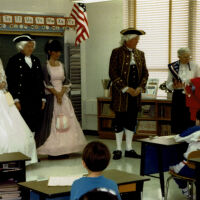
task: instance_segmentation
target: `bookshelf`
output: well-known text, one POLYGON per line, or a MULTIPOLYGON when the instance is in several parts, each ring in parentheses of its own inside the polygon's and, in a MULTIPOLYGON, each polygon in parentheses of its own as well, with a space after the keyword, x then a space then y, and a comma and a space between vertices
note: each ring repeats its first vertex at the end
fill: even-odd
MULTIPOLYGON (((136 133, 134 137, 137 138, 141 138, 158 135, 159 136, 170 135, 171 133, 171 124, 170 126, 171 118, 171 100, 166 97, 162 97, 164 98, 148 99, 142 99, 141 104, 141 110, 138 114, 138 122, 137 129, 136 133)), ((114 112, 110 109, 111 98, 109 97, 99 97, 97 98, 98 128, 98 133, 100 138, 107 139, 114 139, 115 137, 114 133, 112 130, 112 121, 115 116, 114 112)))

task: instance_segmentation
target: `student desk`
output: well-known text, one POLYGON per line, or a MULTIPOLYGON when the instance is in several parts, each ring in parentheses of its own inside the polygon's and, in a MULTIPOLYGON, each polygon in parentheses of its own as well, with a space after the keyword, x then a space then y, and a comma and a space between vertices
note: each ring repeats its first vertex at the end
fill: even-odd
MULTIPOLYGON (((12 163, 16 163, 18 169, 19 168, 21 169, 16 171, 5 172, 0 170, 0 180, 2 181, 7 180, 11 178, 15 179, 17 182, 26 181, 26 170, 25 161, 29 161, 30 159, 30 158, 19 152, 14 152, 16 153, 8 153, 0 154, 0 165, 12 163)), ((22 196, 21 194, 23 200, 26 200, 25 196, 25 192, 22 190, 21 189, 22 194, 22 196)))
POLYGON ((200 158, 191 158, 193 159, 189 159, 189 161, 195 163, 196 168, 195 171, 196 185, 196 200, 200 200, 200 158))
POLYGON ((159 177, 155 177, 160 179, 160 183, 162 196, 163 198, 165 195, 164 171, 169 171, 169 166, 177 164, 178 162, 182 160, 182 154, 186 151, 185 144, 185 143, 176 143, 173 136, 161 136, 159 137, 149 138, 139 139, 135 140, 142 143, 141 148, 141 162, 140 175, 149 175, 151 176, 152 174, 159 173, 159 177))
POLYGON ((2 172, 1 174, 0 172, 0 178, 6 178, 5 176, 7 176, 9 174, 13 176, 12 178, 16 178, 19 181, 26 181, 26 170, 25 161, 29 161, 30 159, 30 158, 21 153, 17 152, 13 153, 10 153, 0 154, 0 165, 5 164, 14 163, 12 162, 16 163, 19 168, 21 168, 21 170, 16 172, 15 171, 7 173, 6 174, 2 172))
MULTIPOLYGON (((133 174, 132 174, 117 170, 106 170, 103 174, 105 177, 110 179, 114 181, 118 184, 120 194, 121 192, 122 198, 122 199, 126 197, 126 200, 129 193, 130 194, 132 199, 133 195, 135 199, 140 200, 141 198, 141 194, 143 190, 143 185, 144 181, 146 181, 150 180, 149 178, 133 174)), ((41 200, 45 200, 46 198, 51 199, 53 199, 59 197, 66 197, 62 199, 67 199, 67 198, 70 194, 71 187, 67 186, 61 187, 62 186, 57 187, 57 186, 50 187, 48 186, 48 182, 47 180, 45 181, 37 181, 25 182, 19 183, 20 186, 25 189, 31 191, 31 190, 36 193, 40 196, 39 199, 41 200)))

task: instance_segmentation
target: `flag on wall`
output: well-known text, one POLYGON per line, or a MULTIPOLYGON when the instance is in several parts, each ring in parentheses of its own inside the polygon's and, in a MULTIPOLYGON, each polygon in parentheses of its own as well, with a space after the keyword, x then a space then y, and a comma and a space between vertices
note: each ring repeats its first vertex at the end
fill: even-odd
POLYGON ((85 4, 81 3, 75 3, 73 6, 72 10, 71 15, 74 19, 76 22, 76 36, 75 45, 77 45, 81 43, 83 41, 89 38, 89 33, 88 22, 87 17, 86 8, 85 4))

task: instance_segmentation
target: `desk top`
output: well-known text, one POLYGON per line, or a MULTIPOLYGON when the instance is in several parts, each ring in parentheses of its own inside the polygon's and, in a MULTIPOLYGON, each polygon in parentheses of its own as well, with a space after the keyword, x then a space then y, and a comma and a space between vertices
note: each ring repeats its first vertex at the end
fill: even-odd
POLYGON ((190 162, 192 162, 200 164, 200 158, 193 158, 189 159, 190 162))
MULTIPOLYGON (((18 184, 21 186, 30 189, 36 192, 47 196, 66 195, 70 192, 71 188, 70 186, 54 186, 50 187, 48 186, 48 182, 47 180, 45 181, 37 181, 23 182, 18 184)), ((105 177, 110 179, 114 181, 119 185, 142 182, 150 180, 150 179, 146 177, 133 174, 117 170, 106 170, 103 174, 105 177)))
POLYGON ((19 152, 14 152, 16 153, 10 153, 0 154, 0 163, 6 163, 20 161, 26 161, 30 160, 30 158, 23 154, 19 152))
MULTIPOLYGON (((146 103, 151 102, 154 103, 152 102, 165 103, 171 103, 172 101, 172 100, 166 97, 158 96, 155 98, 142 98, 141 101, 144 102, 148 102, 146 103)), ((109 102, 113 99, 111 97, 97 97, 97 100, 100 101, 107 101, 109 102)))
POLYGON ((157 136, 153 138, 147 138, 139 139, 135 140, 137 141, 145 143, 149 143, 155 145, 166 146, 170 146, 179 144, 181 143, 176 142, 173 135, 171 136, 157 136))

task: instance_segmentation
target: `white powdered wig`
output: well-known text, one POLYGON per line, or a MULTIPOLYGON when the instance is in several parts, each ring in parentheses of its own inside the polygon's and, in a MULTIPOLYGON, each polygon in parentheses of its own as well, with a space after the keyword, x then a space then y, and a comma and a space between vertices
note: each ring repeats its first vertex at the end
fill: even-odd
POLYGON ((191 52, 190 49, 187 47, 183 47, 179 49, 178 50, 177 52, 178 56, 181 56, 185 54, 189 54, 190 56, 191 52))
POLYGON ((36 46, 36 42, 34 41, 20 41, 22 42, 18 42, 16 45, 16 47, 18 51, 22 51, 27 43, 29 42, 33 42, 34 44, 34 50, 36 46))
POLYGON ((122 35, 121 38, 120 44, 123 45, 124 45, 125 42, 137 37, 139 37, 139 35, 135 34, 128 34, 126 35, 122 35))

